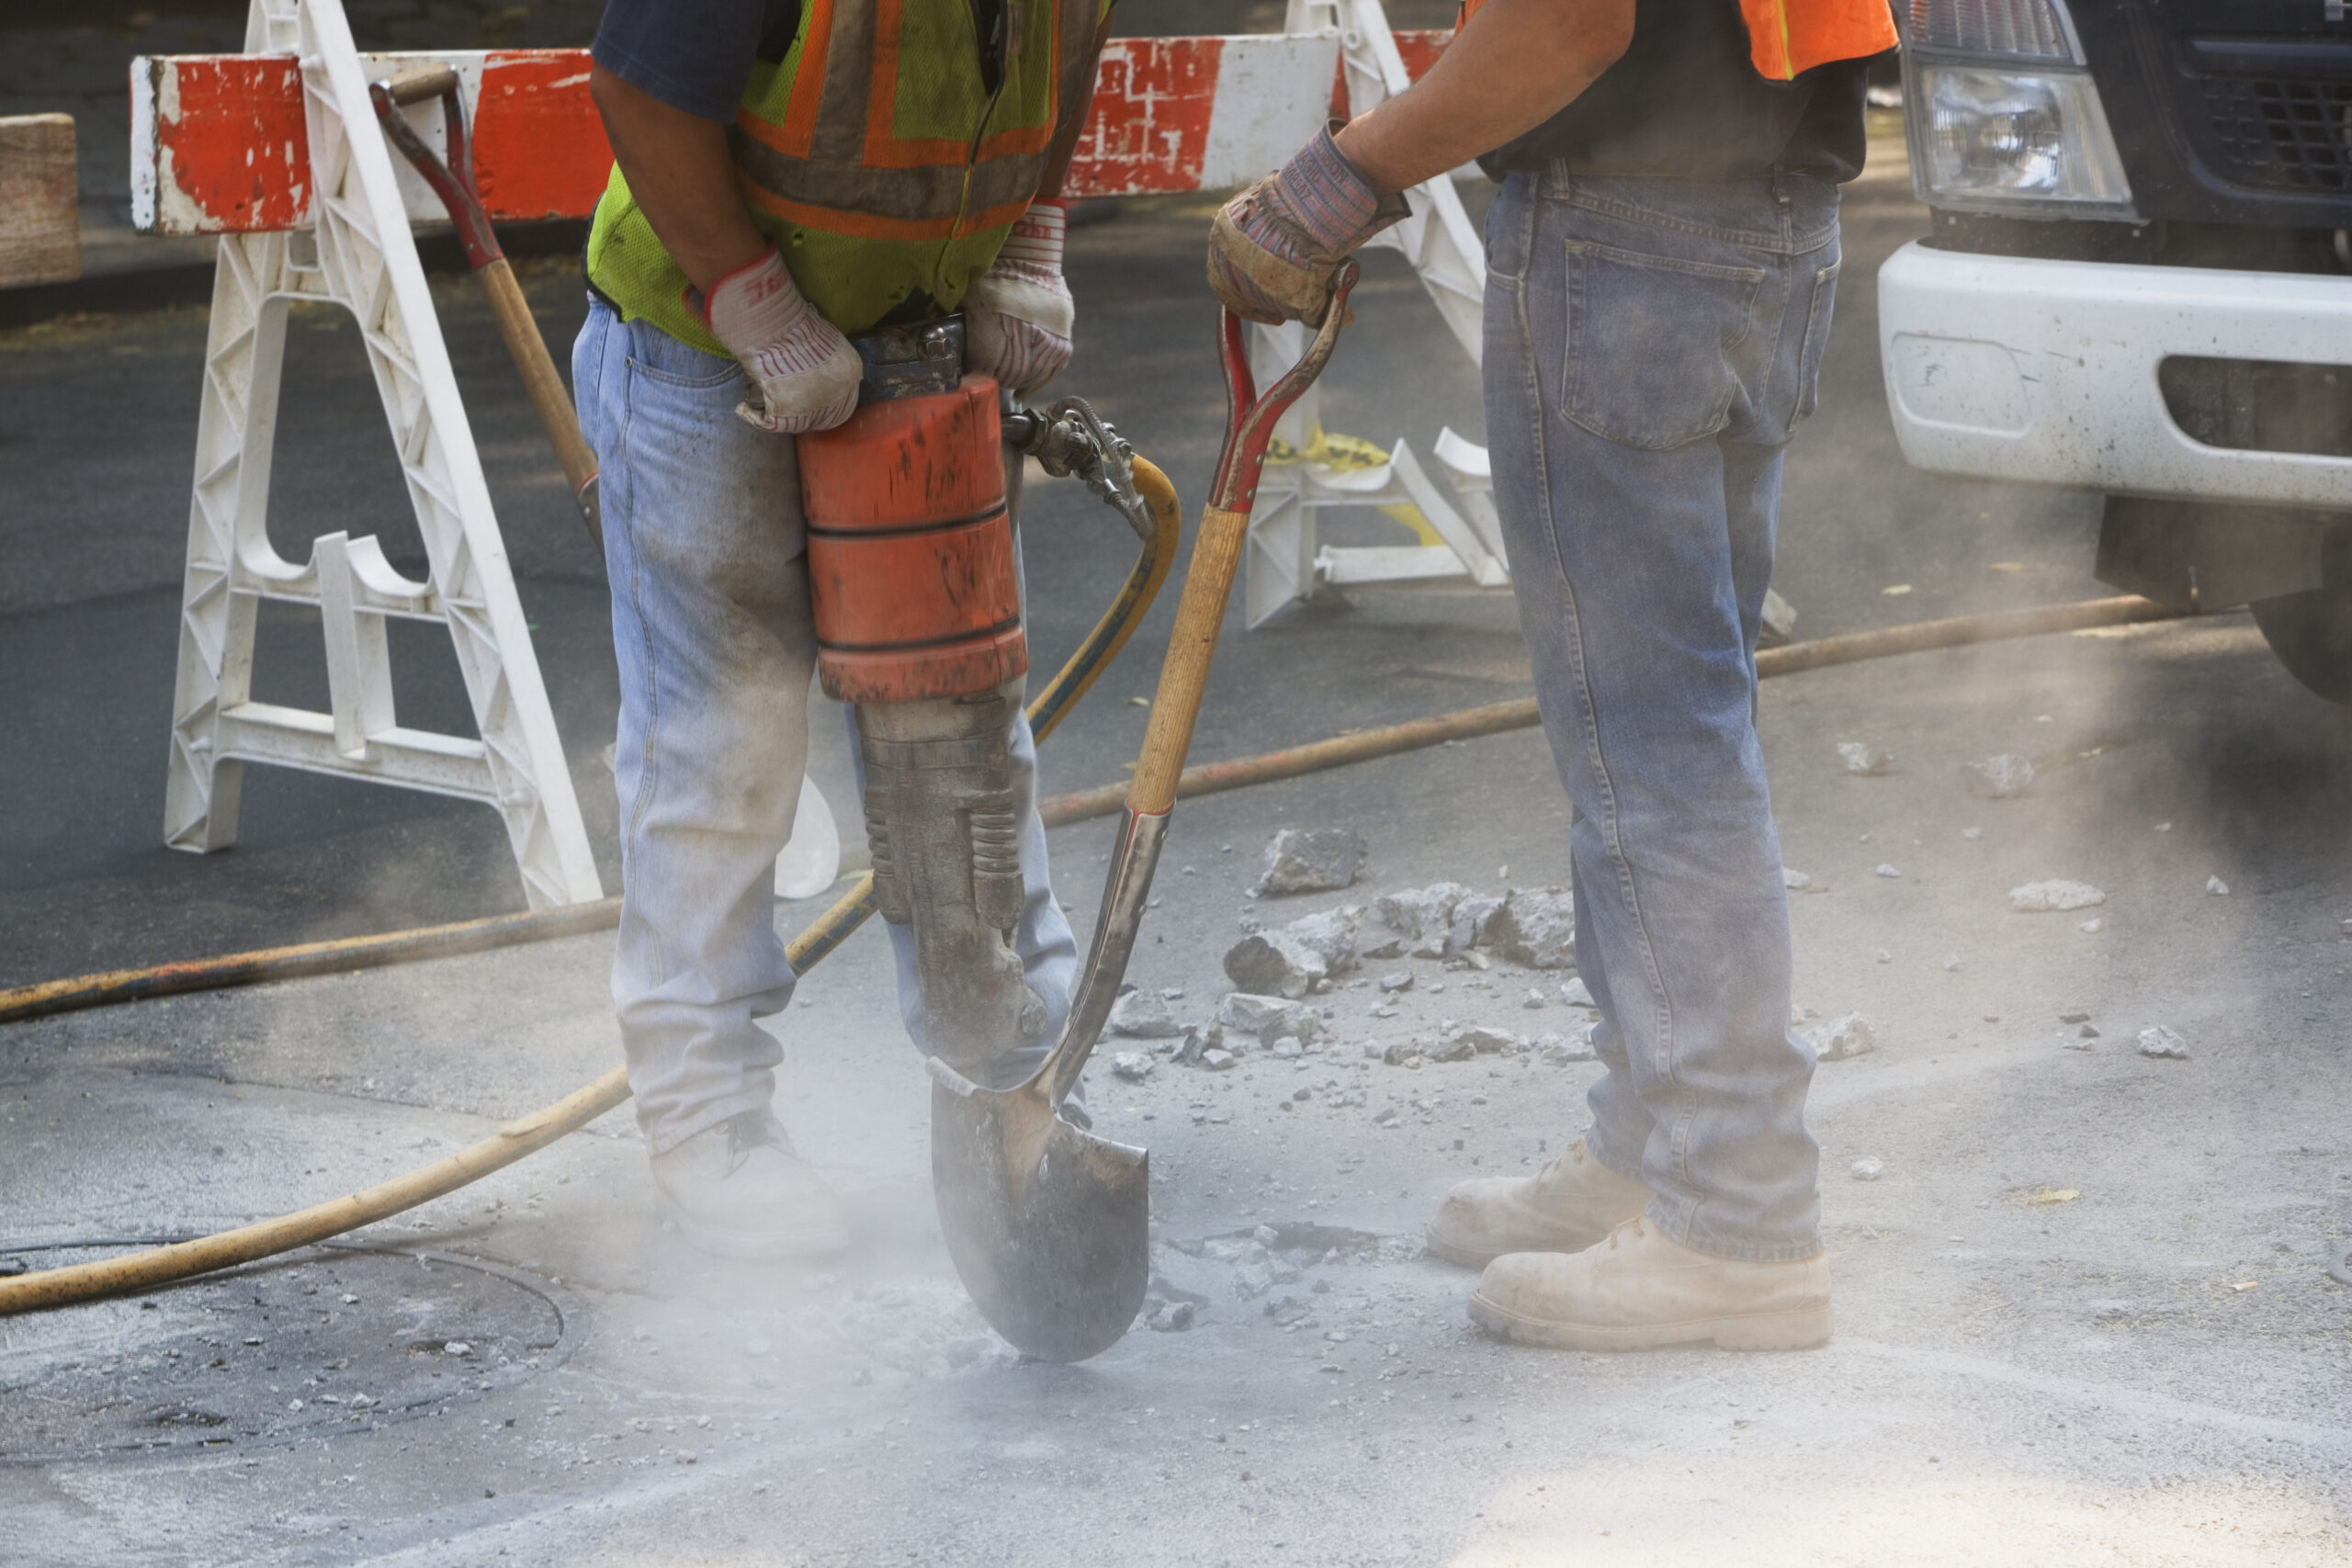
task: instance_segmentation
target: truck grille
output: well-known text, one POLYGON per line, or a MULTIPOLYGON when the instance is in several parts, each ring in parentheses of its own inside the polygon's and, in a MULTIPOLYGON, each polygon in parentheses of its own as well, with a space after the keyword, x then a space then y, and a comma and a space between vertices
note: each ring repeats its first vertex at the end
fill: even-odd
POLYGON ((2352 80, 2225 75, 2207 75, 2200 81, 2222 166, 2216 170, 2240 186, 2271 190, 2325 193, 2352 191, 2352 80))

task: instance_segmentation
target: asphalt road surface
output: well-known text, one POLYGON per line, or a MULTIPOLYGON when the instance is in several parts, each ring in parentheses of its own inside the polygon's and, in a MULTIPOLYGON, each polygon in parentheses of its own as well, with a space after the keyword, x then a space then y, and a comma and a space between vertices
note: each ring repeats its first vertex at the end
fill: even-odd
MULTIPOLYGON (((626 1111, 535 1160, 370 1234, 377 1253, 315 1255, 194 1291, 0 1325, 0 1555, 51 1563, 2254 1563, 2350 1562, 2352 1305, 2352 1134, 2346 1130, 2348 738, 2342 715, 2297 689, 2235 615, 1819 671, 1766 683, 1760 715, 1789 864, 1812 879, 1795 900, 1799 1003, 1819 1021, 1863 1013, 1879 1048, 1822 1067, 1813 1095, 1840 1333, 1816 1354, 1573 1356, 1494 1346, 1462 1316, 1469 1276, 1418 1255, 1419 1227, 1451 1180, 1532 1168, 1576 1134, 1592 1067, 1529 1049, 1416 1066, 1384 1062, 1460 1024, 1573 1039, 1564 973, 1377 962, 1326 997, 1328 1037, 1295 1061, 1253 1050, 1223 1074, 1156 1061, 1140 1083, 1091 1071, 1100 1125, 1153 1150, 1157 1301, 1194 1314, 1074 1369, 1019 1363, 971 1313, 944 1262, 927 1191, 923 1086, 871 932, 812 974, 786 1016, 782 1114, 857 1214, 857 1250, 823 1269, 718 1269, 659 1232, 626 1111), (2035 757, 2041 775, 2019 799, 1971 796, 1960 765, 2001 750, 2035 757), (2046 876, 2097 884, 2107 902, 2072 914, 2013 914, 2007 890, 2046 876), (1847 773, 1843 740, 1894 753, 1884 774, 1847 773), (1403 967, 1416 983, 1384 1016, 1371 978, 1403 967), (2149 1026, 2177 1032, 2186 1060, 2135 1050, 2149 1026)), ((74 323, 0 342, 0 982, 517 908, 502 832, 483 808, 256 769, 237 850, 198 859, 157 845, 202 320, 191 313, 74 323)), ((446 1153, 616 1062, 601 935, 398 970, 182 998, 0 1028, 0 1233, 28 1265, 89 1254, 23 1247, 198 1229, 321 1200, 446 1153)), ((1494 892, 1564 881, 1566 811, 1539 737, 1521 732, 1184 806, 1133 978, 1204 1021, 1240 929, 1445 877, 1494 892), (1272 830, 1352 826, 1373 856, 1355 889, 1277 903, 1247 896, 1272 830)), ((1806 636, 2091 594, 2092 502, 1933 480, 1902 466, 1882 408, 1871 290, 1876 266, 1926 224, 1900 182, 1871 178, 1849 196, 1846 279, 1817 415, 1791 453, 1777 581, 1806 636)), ((1230 621, 1193 754, 1224 758, 1528 691, 1509 595, 1412 590, 1301 607, 1254 632, 1230 621)), ((1080 355, 1069 377, 1198 502, 1222 422, 1194 202, 1137 209, 1073 236, 1080 355)), ((613 680, 599 577, 483 315, 453 282, 443 314, 608 883, 613 680)), ((272 502, 285 548, 336 527, 412 549, 355 333, 322 312, 296 323, 272 502)), ((1326 424, 1380 441, 1479 432, 1474 375, 1395 258, 1378 255, 1326 390, 1326 424)), ((1069 647, 1123 570, 1122 528, 1069 484, 1036 491, 1025 528, 1037 646, 1069 647)), ((1049 750, 1049 789, 1116 779, 1138 741, 1167 604, 1049 750)), ((460 722, 447 653, 422 635, 395 648, 406 722, 460 722)), ((291 702, 323 694, 316 626, 267 620, 262 690, 291 702)), ((1098 822, 1053 835, 1062 896, 1086 914, 1109 834, 1098 822)), ((551 338, 578 322, 577 281, 550 267, 526 280, 551 338)), ((820 722, 820 778, 838 785, 838 730, 820 722)))

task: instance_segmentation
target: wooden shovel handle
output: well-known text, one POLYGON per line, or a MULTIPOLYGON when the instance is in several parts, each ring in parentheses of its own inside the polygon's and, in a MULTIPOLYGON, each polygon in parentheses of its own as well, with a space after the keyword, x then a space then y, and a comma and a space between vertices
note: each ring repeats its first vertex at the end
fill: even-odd
POLYGON ((597 475, 597 460, 581 433, 575 411, 508 261, 502 255, 475 271, 501 334, 575 498, 597 475))
POLYGON ((1246 539, 1250 513, 1205 506, 1153 703, 1141 755, 1126 802, 1138 814, 1159 814, 1172 808, 1227 606, 1246 539))

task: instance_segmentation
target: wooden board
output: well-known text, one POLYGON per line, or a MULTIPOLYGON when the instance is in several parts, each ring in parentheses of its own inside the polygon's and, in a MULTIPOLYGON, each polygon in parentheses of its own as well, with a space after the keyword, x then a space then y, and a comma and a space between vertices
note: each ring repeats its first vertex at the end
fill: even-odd
POLYGON ((62 114, 0 117, 0 288, 76 279, 81 274, 75 125, 72 116, 62 114))

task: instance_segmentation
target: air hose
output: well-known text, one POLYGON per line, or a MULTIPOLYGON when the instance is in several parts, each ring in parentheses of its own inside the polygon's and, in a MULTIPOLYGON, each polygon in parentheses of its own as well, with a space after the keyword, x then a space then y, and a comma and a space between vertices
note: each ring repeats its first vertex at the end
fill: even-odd
MULTIPOLYGON (((631 1096, 624 1067, 616 1067, 586 1086, 444 1159, 360 1191, 253 1224, 116 1258, 0 1279, 0 1316, 144 1290, 314 1244, 436 1199, 532 1154, 620 1105, 631 1096)), ((0 1021, 143 996, 402 962, 611 926, 618 918, 617 898, 593 905, 334 942, 325 942, 142 971, 125 971, 0 993, 0 1021)), ((1131 458, 1133 485, 1147 507, 1152 528, 1114 602, 1026 710, 1037 741, 1048 737, 1131 637, 1172 568, 1181 536, 1181 508, 1173 486, 1155 465, 1131 458)), ((834 905, 787 945, 786 957, 796 974, 804 974, 839 947, 875 910, 872 874, 862 874, 834 905)))
MULTIPOLYGON (((431 1201, 528 1156, 624 1102, 629 1096, 624 1069, 619 1068, 451 1156, 364 1190, 255 1224, 119 1258, 0 1279, 0 1316, 147 1289, 313 1244, 431 1201)), ((161 995, 409 962, 602 929, 617 920, 618 899, 602 903, 85 976, 0 991, 0 1022, 161 995)), ((1758 678, 1951 647, 2177 617, 2182 613, 2136 595, 1923 622, 1788 645, 1757 654, 1758 678)), ((1533 699, 1521 699, 1339 736, 1260 756, 1187 768, 1178 786, 1179 797, 1222 792, 1469 738, 1533 727, 1540 722, 1533 699)), ((1171 568, 1180 525, 1176 493, 1159 469, 1139 458, 1133 463, 1136 488, 1148 504, 1155 529, 1115 601, 1080 647, 1027 708, 1038 739, 1049 734, 1130 637, 1171 568)), ((790 943, 786 957, 800 974, 834 951, 873 911, 870 875, 861 875, 835 905, 790 943)), ((1046 824, 1059 825, 1111 814, 1123 807, 1127 785, 1120 784, 1050 797, 1038 804, 1046 824)))

